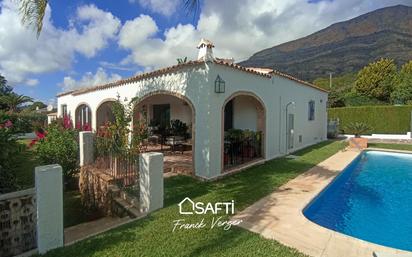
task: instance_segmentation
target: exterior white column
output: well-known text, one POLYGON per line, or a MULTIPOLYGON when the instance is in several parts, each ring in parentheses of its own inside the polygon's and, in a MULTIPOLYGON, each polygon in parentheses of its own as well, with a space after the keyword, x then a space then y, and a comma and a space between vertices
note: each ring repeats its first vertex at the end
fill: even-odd
POLYGON ((37 209, 37 240, 38 252, 41 254, 45 253, 50 250, 55 248, 62 247, 64 243, 63 211, 63 184, 62 167, 55 164, 53 165, 39 166, 35 168, 35 182, 37 209))
POLYGON ((79 137, 80 157, 80 165, 81 167, 85 165, 87 165, 93 163, 94 159, 94 133, 90 131, 81 131, 83 132, 79 132, 79 137))
POLYGON ((140 210, 142 213, 146 212, 150 212, 154 211, 163 207, 164 194, 163 175, 163 154, 161 153, 149 152, 151 153, 144 153, 139 156, 139 172, 140 194, 140 210))

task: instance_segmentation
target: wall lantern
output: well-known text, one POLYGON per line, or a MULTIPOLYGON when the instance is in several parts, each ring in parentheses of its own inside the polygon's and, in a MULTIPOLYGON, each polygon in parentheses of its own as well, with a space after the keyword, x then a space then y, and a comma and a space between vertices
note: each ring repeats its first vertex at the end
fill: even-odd
POLYGON ((215 81, 215 93, 225 93, 225 81, 218 75, 215 81))

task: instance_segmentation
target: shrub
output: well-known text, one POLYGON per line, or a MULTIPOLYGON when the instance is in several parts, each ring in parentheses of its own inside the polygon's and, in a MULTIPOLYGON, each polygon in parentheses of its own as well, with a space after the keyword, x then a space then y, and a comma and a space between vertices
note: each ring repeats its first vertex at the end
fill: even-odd
POLYGON ((411 116, 412 106, 361 106, 359 107, 352 107, 334 108, 328 109, 328 119, 332 119, 334 120, 339 119, 340 123, 340 129, 342 133, 353 134, 354 131, 348 130, 347 125, 352 122, 364 122, 371 128, 370 133, 404 134, 411 130, 411 116))
POLYGON ((38 128, 43 127, 47 120, 47 115, 41 113, 31 112, 12 113, 8 112, 0 111, 0 123, 9 120, 13 123, 13 132, 16 133, 29 133, 34 131, 38 128))
POLYGON ((45 165, 52 164, 58 164, 62 166, 63 170, 64 177, 66 182, 70 182, 79 171, 78 154, 79 156, 78 135, 78 131, 71 129, 67 129, 60 125, 59 123, 55 122, 50 125, 44 138, 39 138, 37 145, 35 150, 40 162, 45 165))
POLYGON ((366 123, 362 122, 350 122, 346 127, 348 131, 352 131, 355 137, 360 137, 360 135, 364 134, 371 130, 371 129, 366 123))
POLYGON ((0 194, 10 192, 16 190, 17 186, 14 169, 15 169, 16 157, 19 152, 19 145, 13 135, 13 124, 9 119, 7 121, 0 123, 0 177, 0 194))

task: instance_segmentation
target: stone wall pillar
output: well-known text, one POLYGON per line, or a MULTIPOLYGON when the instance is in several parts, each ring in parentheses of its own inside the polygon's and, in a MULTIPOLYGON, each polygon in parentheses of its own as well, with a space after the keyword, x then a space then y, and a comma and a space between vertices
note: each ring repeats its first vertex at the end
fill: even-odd
POLYGON ((81 131, 83 132, 79 132, 79 137, 80 157, 80 167, 84 166, 85 165, 92 164, 94 161, 94 133, 90 131, 81 131))
POLYGON ((150 152, 141 154, 139 158, 139 172, 140 194, 140 212, 150 212, 154 211, 163 207, 164 194, 163 175, 163 154, 161 153, 150 152))
POLYGON ((42 254, 52 249, 63 246, 64 242, 63 210, 63 182, 62 167, 59 165, 47 165, 45 166, 39 166, 35 168, 35 184, 37 207, 37 240, 38 252, 42 254))

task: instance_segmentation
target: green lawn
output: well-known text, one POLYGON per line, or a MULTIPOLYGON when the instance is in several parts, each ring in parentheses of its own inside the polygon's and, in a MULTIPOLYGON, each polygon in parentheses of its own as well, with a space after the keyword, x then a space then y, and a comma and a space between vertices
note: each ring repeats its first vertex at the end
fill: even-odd
MULTIPOLYGON (((16 167, 16 174, 17 182, 19 189, 26 189, 34 186, 34 168, 39 165, 39 161, 35 158, 33 149, 25 147, 32 141, 30 140, 19 140, 19 143, 22 144, 21 150, 17 158, 16 167)), ((65 227, 71 226, 92 220, 98 218, 98 215, 95 213, 89 212, 81 205, 80 194, 78 191, 64 191, 64 223, 65 227)))
POLYGON ((391 143, 393 144, 383 143, 368 143, 368 147, 381 148, 388 149, 403 150, 407 150, 412 151, 412 144, 399 144, 391 143))
POLYGON ((345 147, 345 143, 341 141, 328 141, 303 150, 297 153, 298 159, 279 158, 216 182, 201 182, 189 177, 182 176, 172 177, 165 180, 165 207, 145 218, 120 227, 95 237, 80 242, 68 247, 57 249, 47 254, 48 257, 89 256, 205 256, 304 256, 294 250, 284 246, 273 240, 266 240, 258 235, 237 227, 233 227, 227 231, 220 228, 210 229, 210 226, 202 229, 178 230, 172 232, 173 220, 184 219, 189 223, 199 222, 203 217, 206 222, 217 216, 207 215, 179 215, 177 203, 187 196, 198 201, 211 202, 235 200, 237 211, 241 210, 268 194, 289 180, 295 177, 345 147))

